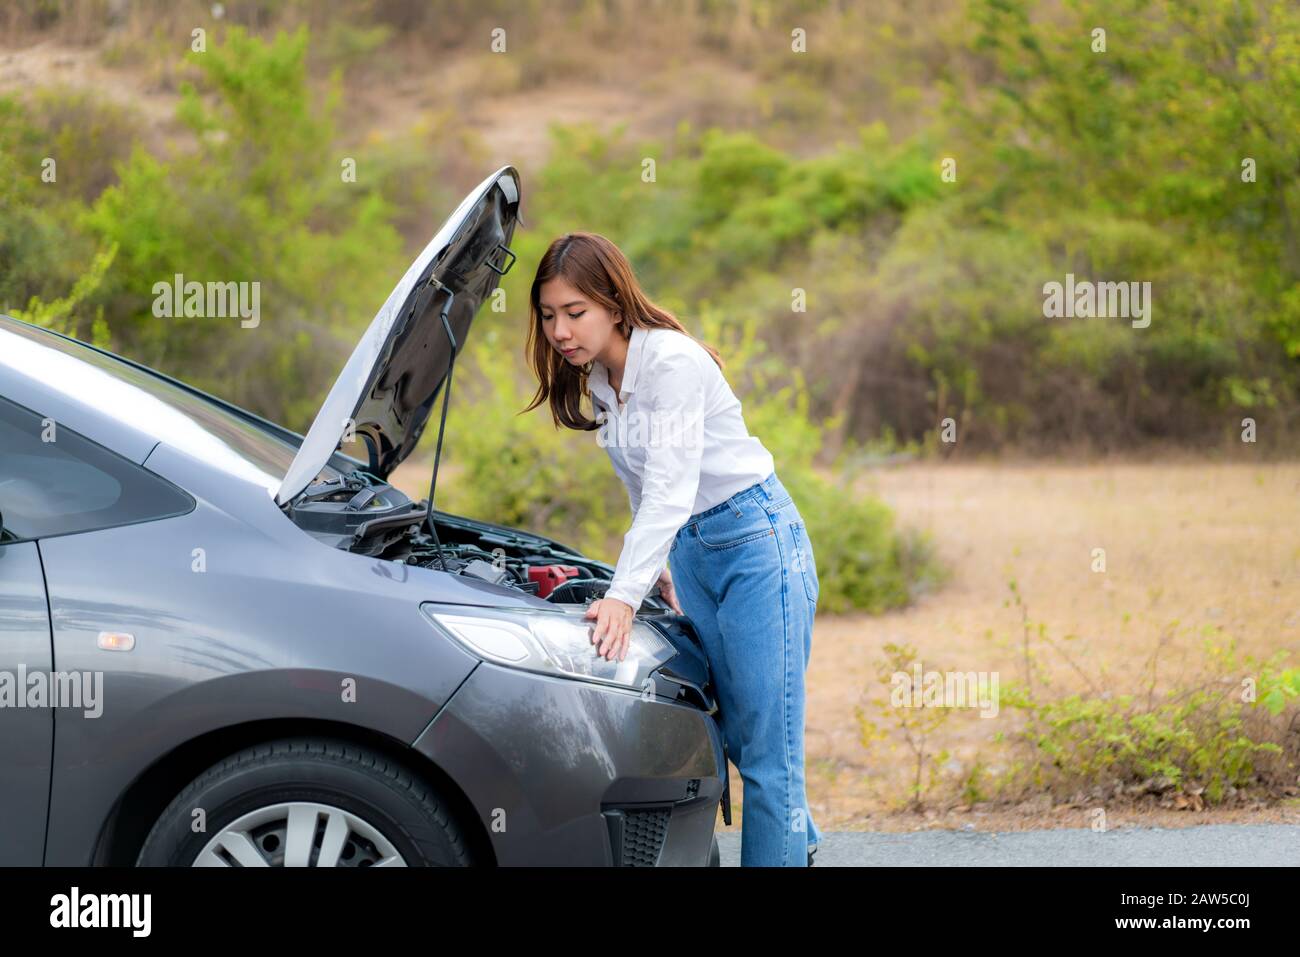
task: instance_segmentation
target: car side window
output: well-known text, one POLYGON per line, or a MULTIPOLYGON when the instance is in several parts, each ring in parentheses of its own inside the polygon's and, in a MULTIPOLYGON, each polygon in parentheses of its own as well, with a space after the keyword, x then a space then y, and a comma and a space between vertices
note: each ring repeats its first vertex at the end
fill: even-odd
POLYGON ((195 501, 184 491, 138 465, 58 423, 50 421, 4 398, 0 400, 0 542, 43 538, 141 522, 182 514, 192 509, 195 501))

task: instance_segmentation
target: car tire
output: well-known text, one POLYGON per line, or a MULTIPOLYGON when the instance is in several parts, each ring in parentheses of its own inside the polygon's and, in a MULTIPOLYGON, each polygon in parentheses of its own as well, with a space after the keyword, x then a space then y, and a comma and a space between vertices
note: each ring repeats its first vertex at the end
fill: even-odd
POLYGON ((383 755, 344 741, 324 738, 281 739, 248 748, 217 763, 194 780, 168 805, 148 835, 138 855, 137 866, 467 866, 472 863, 465 838, 444 802, 411 771, 383 755))

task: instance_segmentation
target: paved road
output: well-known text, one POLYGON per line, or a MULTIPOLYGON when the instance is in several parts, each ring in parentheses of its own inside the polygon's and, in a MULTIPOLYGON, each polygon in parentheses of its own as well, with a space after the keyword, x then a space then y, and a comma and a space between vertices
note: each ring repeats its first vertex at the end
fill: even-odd
MULTIPOLYGON (((1085 828, 1024 832, 926 831, 902 834, 871 832, 824 832, 816 858, 816 866, 1288 866, 1300 866, 1300 825, 1234 825, 1196 826, 1178 829, 1146 828, 1122 828, 1100 833, 1085 828)), ((718 834, 722 866, 740 866, 740 826, 720 827, 718 834)))

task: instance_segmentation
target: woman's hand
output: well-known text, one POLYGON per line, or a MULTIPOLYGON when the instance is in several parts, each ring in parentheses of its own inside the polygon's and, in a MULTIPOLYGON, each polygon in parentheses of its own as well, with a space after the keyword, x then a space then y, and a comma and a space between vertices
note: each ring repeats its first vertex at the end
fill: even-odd
POLYGON ((660 589, 661 596, 677 614, 684 614, 675 594, 675 590, 669 569, 666 566, 659 577, 658 582, 660 589))
POLYGON ((621 600, 610 598, 603 598, 593 602, 588 608, 584 618, 589 619, 596 618, 596 624, 593 630, 592 641, 598 645, 596 654, 605 656, 608 660, 624 660, 630 640, 631 628, 635 611, 631 606, 621 600))

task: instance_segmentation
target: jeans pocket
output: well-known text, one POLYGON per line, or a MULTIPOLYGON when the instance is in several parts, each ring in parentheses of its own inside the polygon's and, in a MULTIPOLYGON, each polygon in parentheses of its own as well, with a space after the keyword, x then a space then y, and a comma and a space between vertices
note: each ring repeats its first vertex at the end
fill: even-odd
POLYGON ((695 522, 696 535, 701 545, 708 549, 726 549, 773 534, 772 524, 766 511, 755 503, 751 497, 735 503, 742 514, 738 515, 729 507, 695 522))
POLYGON ((790 522, 790 526, 794 545, 794 555, 802 577, 806 596, 815 608, 819 597, 819 580, 816 569, 815 558, 811 542, 802 519, 797 519, 790 522))

